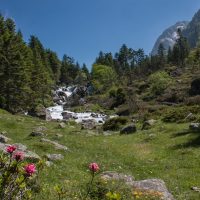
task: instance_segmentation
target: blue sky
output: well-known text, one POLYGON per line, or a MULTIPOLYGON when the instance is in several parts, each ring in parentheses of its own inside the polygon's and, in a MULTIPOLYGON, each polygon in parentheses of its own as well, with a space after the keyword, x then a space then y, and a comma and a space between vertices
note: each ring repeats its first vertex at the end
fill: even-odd
POLYGON ((90 68, 101 49, 104 52, 117 52, 123 43, 134 49, 143 48, 147 54, 150 52, 158 36, 168 27, 174 24, 178 21, 186 20, 190 20, 194 14, 200 7, 200 0, 0 0, 0 10, 2 14, 15 20, 17 26, 22 32, 26 41, 28 41, 30 35, 37 35, 45 47, 56 51, 60 59, 65 54, 74 57, 81 65, 84 61, 90 68))

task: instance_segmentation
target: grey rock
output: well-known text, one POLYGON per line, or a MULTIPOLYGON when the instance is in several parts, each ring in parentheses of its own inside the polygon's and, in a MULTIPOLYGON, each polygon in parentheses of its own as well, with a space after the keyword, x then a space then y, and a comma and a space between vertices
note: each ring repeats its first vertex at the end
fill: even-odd
POLYGON ((26 159, 30 159, 34 161, 38 161, 41 160, 41 157, 37 154, 35 152, 29 151, 25 151, 24 154, 24 158, 26 159))
POLYGON ((0 135, 0 142, 2 143, 6 143, 10 141, 11 139, 1 134, 0 135))
POLYGON ((108 136, 112 135, 111 132, 107 131, 104 131, 103 134, 104 136, 108 136))
POLYGON ((40 118, 45 119, 46 119, 46 108, 42 105, 41 105, 37 106, 37 108, 35 110, 35 111, 34 115, 40 118))
POLYGON ((46 118, 45 116, 46 121, 51 121, 52 120, 51 113, 47 108, 46 110, 46 118))
POLYGON ((47 128, 44 126, 40 126, 36 127, 34 131, 36 132, 40 132, 47 131, 47 128))
POLYGON ((69 120, 67 119, 72 119, 73 117, 72 113, 66 112, 62 112, 63 119, 69 120))
POLYGON ((159 192, 161 194, 161 198, 164 200, 174 200, 174 198, 170 192, 168 190, 166 186, 164 181, 160 179, 146 179, 148 180, 135 181, 130 184, 133 188, 133 190, 135 189, 144 191, 159 192))
POLYGON ((87 129, 91 130, 96 128, 97 125, 95 121, 91 119, 87 119, 89 120, 83 120, 81 126, 82 124, 82 129, 87 129))
POLYGON ((60 122, 62 123, 59 123, 59 128, 60 128, 64 129, 66 126, 66 124, 64 122, 60 122))
POLYGON ((22 151, 23 151, 23 152, 27 150, 27 146, 20 143, 16 143, 14 144, 17 148, 17 150, 22 151))
POLYGON ((186 116, 185 120, 192 119, 194 118, 194 115, 191 113, 190 113, 186 116))
POLYGON ((64 156, 61 154, 47 154, 46 156, 49 162, 50 161, 55 161, 64 159, 64 156))
POLYGON ((0 151, 6 152, 5 148, 6 150, 6 146, 9 146, 4 143, 0 143, 0 151))
POLYGON ((136 132, 136 128, 135 124, 131 124, 129 125, 128 125, 122 128, 120 132, 120 134, 130 134, 136 132))
POLYGON ((0 134, 5 135, 7 134, 7 131, 1 131, 1 133, 0 134))
POLYGON ((51 167, 53 164, 54 163, 50 161, 46 161, 45 163, 47 167, 51 167))
POLYGON ((149 119, 151 120, 148 120, 143 123, 142 130, 145 130, 151 128, 156 122, 157 121, 153 119, 149 119))
POLYGON ((55 136, 58 138, 62 138, 64 136, 61 134, 56 134, 55 136))
POLYGON ((101 178, 105 180, 115 180, 124 181, 126 185, 130 186, 133 190, 134 192, 134 189, 137 190, 149 192, 159 192, 161 195, 161 199, 166 200, 174 200, 174 198, 167 188, 164 181, 160 179, 151 179, 136 181, 135 180, 133 176, 123 174, 115 172, 105 172, 101 174, 101 178))
POLYGON ((109 171, 105 171, 107 172, 103 172, 101 175, 101 178, 105 180, 111 180, 124 181, 124 182, 129 184, 130 183, 134 182, 134 180, 135 180, 133 176, 127 175, 120 173, 109 171))
POLYGON ((54 145, 55 148, 58 149, 66 151, 70 150, 65 146, 60 144, 54 141, 52 141, 48 139, 42 138, 41 141, 42 142, 48 143, 54 145))
POLYGON ((91 117, 96 118, 98 118, 98 114, 95 113, 91 113, 91 117))
POLYGON ((191 189, 197 192, 200 192, 200 188, 195 186, 194 186, 192 187, 191 188, 191 189))
POLYGON ((189 125, 189 129, 193 131, 200 131, 200 123, 192 123, 189 125))

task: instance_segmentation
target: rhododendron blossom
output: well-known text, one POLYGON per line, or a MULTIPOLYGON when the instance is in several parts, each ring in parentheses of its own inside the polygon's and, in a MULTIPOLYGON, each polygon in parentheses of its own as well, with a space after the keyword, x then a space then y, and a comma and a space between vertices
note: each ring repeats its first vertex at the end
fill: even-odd
POLYGON ((30 176, 36 172, 36 166, 35 165, 31 163, 32 164, 27 164, 24 168, 25 171, 28 176, 30 176))
POLYGON ((16 146, 12 145, 10 145, 6 147, 6 151, 11 154, 16 150, 16 146))
POLYGON ((13 156, 13 157, 16 161, 20 161, 24 159, 24 153, 22 152, 15 152, 13 156))
POLYGON ((90 171, 95 172, 99 171, 100 168, 99 167, 97 163, 90 163, 89 166, 90 171))

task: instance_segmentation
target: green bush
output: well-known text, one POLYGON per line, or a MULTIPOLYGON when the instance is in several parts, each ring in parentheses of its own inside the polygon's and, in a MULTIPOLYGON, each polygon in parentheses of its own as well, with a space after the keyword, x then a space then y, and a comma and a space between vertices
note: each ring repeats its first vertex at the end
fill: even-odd
POLYGON ((122 88, 118 88, 117 90, 110 90, 109 93, 109 97, 112 98, 113 98, 113 102, 111 106, 111 109, 115 107, 119 107, 117 106, 124 104, 126 100, 126 96, 122 88))
POLYGON ((197 115, 195 114, 198 114, 200 107, 198 106, 187 106, 183 107, 179 107, 173 108, 169 110, 166 112, 165 113, 162 119, 162 121, 167 122, 176 122, 180 123, 181 122, 187 122, 196 121, 197 119, 197 115), (191 116, 189 118, 188 116, 191 112, 191 116))
POLYGON ((162 94, 167 87, 171 84, 172 80, 171 78, 166 72, 162 71, 161 72, 157 72, 151 75, 149 79, 151 86, 150 85, 150 90, 153 95, 158 95, 162 94))
POLYGON ((92 76, 92 83, 95 89, 96 93, 102 93, 106 91, 107 91, 108 88, 112 87, 116 81, 116 74, 114 70, 110 67, 109 66, 101 65, 94 64, 92 68, 91 74, 92 76))
POLYGON ((103 129, 104 131, 109 130, 116 131, 120 129, 121 125, 123 125, 127 123, 128 121, 129 120, 125 117, 115 117, 113 118, 112 118, 106 121, 103 125, 103 129))

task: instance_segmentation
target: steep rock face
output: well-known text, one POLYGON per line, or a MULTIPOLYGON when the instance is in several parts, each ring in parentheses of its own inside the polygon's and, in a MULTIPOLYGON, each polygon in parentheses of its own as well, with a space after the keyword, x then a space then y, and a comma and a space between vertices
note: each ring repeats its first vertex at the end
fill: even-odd
POLYGON ((169 49, 170 46, 172 49, 175 43, 178 38, 177 31, 180 27, 181 30, 187 29, 186 28, 188 24, 188 22, 186 21, 181 21, 183 22, 178 22, 174 25, 168 28, 160 35, 155 44, 153 48, 151 53, 152 55, 156 55, 158 51, 158 48, 160 44, 164 44, 163 45, 166 51, 169 49))
POLYGON ((187 38, 190 46, 192 48, 196 47, 200 39, 200 9, 193 17, 191 21, 187 26, 187 28, 183 31, 183 35, 187 38))

